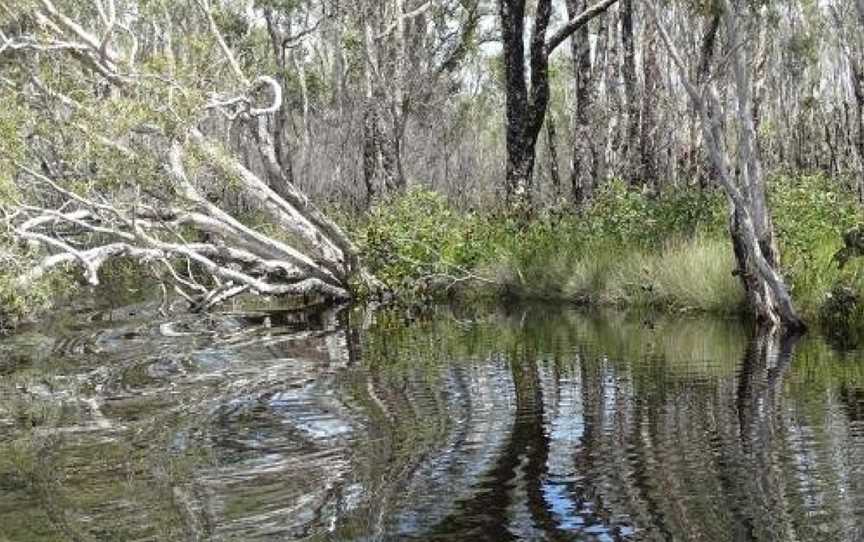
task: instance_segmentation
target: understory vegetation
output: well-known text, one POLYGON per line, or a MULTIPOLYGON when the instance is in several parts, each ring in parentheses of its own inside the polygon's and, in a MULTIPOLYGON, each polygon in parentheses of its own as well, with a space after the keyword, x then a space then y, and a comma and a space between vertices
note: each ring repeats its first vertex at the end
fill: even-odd
MULTIPOLYGON (((496 211, 460 210, 434 192, 416 188, 378 203, 365 221, 350 226, 372 271, 401 296, 421 302, 444 297, 507 296, 519 299, 547 299, 587 304, 738 315, 744 308, 744 294, 739 278, 734 275, 735 260, 728 234, 728 205, 722 193, 687 188, 654 196, 630 189, 622 182, 611 182, 599 189, 590 205, 580 209, 552 208, 527 221, 496 211)), ((835 256, 844 247, 843 235, 861 223, 861 213, 853 191, 824 176, 774 177, 768 187, 782 259, 782 271, 791 284, 792 293, 808 320, 824 322, 833 330, 864 330, 864 309, 858 301, 864 298, 864 266, 854 258, 841 268, 835 256)))
POLYGON ((63 290, 72 288, 71 282, 63 281, 63 274, 60 270, 43 277, 34 283, 30 288, 22 289, 16 285, 16 278, 26 271, 24 264, 35 260, 36 254, 28 255, 29 251, 16 245, 11 239, 0 232, 0 265, 4 271, 0 275, 0 333, 13 328, 20 319, 27 316, 37 314, 52 304, 61 294, 63 290))
MULTIPOLYGON (((723 193, 687 188, 654 196, 628 188, 624 182, 610 182, 597 191, 591 204, 577 210, 569 206, 551 207, 526 221, 502 209, 462 209, 434 191, 416 187, 378 202, 366 216, 341 220, 354 237, 369 268, 402 300, 413 303, 482 298, 559 301, 587 305, 733 315, 745 313, 743 288, 734 273, 735 259, 727 233, 728 207, 723 193)), ((853 342, 864 336, 864 263, 854 258, 841 267, 835 255, 844 247, 843 235, 863 222, 854 192, 829 178, 818 176, 775 177, 770 184, 770 198, 783 261, 781 266, 804 316, 830 333, 853 342)), ((37 313, 77 289, 73 267, 48 274, 27 290, 15 289, 14 280, 19 273, 7 268, 0 278, 0 326, 11 327, 20 317, 37 313)), ((137 283, 130 265, 107 266, 100 274, 103 282, 137 283)), ((28 250, 4 237, 0 241, 9 265, 26 265, 28 250)))
POLYGON ((423 302, 447 296, 487 296, 745 315, 762 324, 801 332, 816 319, 833 328, 855 328, 864 317, 857 255, 864 253, 864 227, 841 259, 834 258, 857 225, 864 194, 863 2, 831 0, 806 9, 775 2, 711 0, 695 9, 691 2, 466 0, 255 1, 131 2, 60 0, 15 0, 0 5, 0 323, 3 329, 77 289, 123 283, 120 292, 157 291, 166 310, 177 295, 192 312, 203 312, 239 296, 330 302, 369 297, 423 302))

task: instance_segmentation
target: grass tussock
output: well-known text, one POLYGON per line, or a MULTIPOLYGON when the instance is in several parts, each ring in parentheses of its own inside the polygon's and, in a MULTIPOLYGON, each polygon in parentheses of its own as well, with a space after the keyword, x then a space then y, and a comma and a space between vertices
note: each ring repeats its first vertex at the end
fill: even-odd
POLYGON ((738 311, 743 301, 743 293, 739 282, 732 274, 734 258, 728 241, 699 235, 689 238, 679 238, 668 241, 658 250, 654 251, 638 247, 619 247, 615 250, 589 245, 578 251, 565 249, 549 254, 548 259, 538 259, 524 269, 510 256, 487 265, 483 272, 494 273, 495 281, 511 294, 519 298, 540 299, 554 299, 603 305, 650 307, 681 311, 692 310, 703 312, 728 313, 738 311))
POLYGON ((683 306, 708 311, 721 312, 738 309, 744 301, 740 281, 732 274, 735 267, 734 255, 729 240, 697 236, 671 245, 661 254, 657 264, 657 278, 661 295, 681 301, 683 306))
MULTIPOLYGON (((557 300, 605 305, 730 314, 742 310, 745 297, 738 279, 733 274, 735 263, 727 228, 727 202, 718 191, 680 190, 650 198, 619 183, 610 183, 599 190, 590 206, 583 209, 552 209, 525 222, 497 212, 459 213, 437 194, 416 189, 379 204, 364 223, 354 225, 358 240, 370 268, 405 298, 427 300, 441 294, 504 296, 522 299, 557 300)), ((798 307, 808 320, 829 322, 840 327, 864 327, 864 257, 840 269, 834 257, 843 244, 843 233, 864 221, 854 193, 837 180, 816 176, 772 178, 769 188, 769 198, 782 256, 782 267, 798 307)))

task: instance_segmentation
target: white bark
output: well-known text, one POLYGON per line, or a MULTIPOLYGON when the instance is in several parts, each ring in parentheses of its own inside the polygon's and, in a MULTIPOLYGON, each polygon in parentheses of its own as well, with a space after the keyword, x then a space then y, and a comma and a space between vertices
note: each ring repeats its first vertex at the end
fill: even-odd
MULTIPOLYGON (((100 269, 112 258, 130 258, 154 270, 163 282, 163 292, 170 287, 202 309, 245 292, 267 295, 318 295, 340 299, 350 298, 348 283, 355 275, 376 290, 382 285, 358 264, 358 250, 344 232, 323 214, 286 177, 280 166, 270 131, 262 130, 257 139, 268 179, 262 179, 190 122, 180 122, 178 131, 149 125, 129 127, 125 136, 92 133, 77 121, 70 123, 88 143, 98 144, 132 162, 140 152, 160 164, 180 198, 161 187, 152 195, 132 180, 108 202, 100 190, 77 191, 65 185, 62 176, 15 162, 21 182, 35 185, 63 204, 51 208, 31 202, 19 203, 5 213, 6 227, 21 241, 42 247, 43 259, 15 281, 23 289, 59 267, 80 268, 87 283, 98 286, 100 269), (270 236, 244 224, 217 202, 203 194, 201 177, 190 177, 183 163, 189 150, 206 162, 204 182, 213 183, 213 177, 227 179, 249 204, 264 212, 284 235, 270 236)), ((93 0, 100 30, 90 29, 56 7, 52 0, 38 0, 34 13, 44 32, 10 38, 0 32, 0 53, 7 49, 33 54, 72 53, 72 58, 95 70, 123 92, 135 92, 140 81, 164 83, 169 91, 166 114, 178 116, 171 108, 175 91, 184 92, 173 79, 176 68, 169 31, 164 31, 168 75, 134 72, 138 42, 123 22, 114 0, 93 0), (117 49, 111 42, 117 30, 128 32, 132 39, 117 49)), ((261 128, 267 117, 280 112, 284 91, 276 78, 266 75, 248 76, 217 26, 209 0, 198 0, 209 30, 241 88, 215 93, 200 112, 201 118, 213 118, 213 109, 261 128), (267 98, 255 99, 258 90, 266 90, 267 98)), ((86 96, 93 88, 61 94, 44 85, 34 72, 30 77, 36 97, 60 103, 69 112, 98 116, 93 104, 84 107, 72 96, 86 96)))
POLYGON ((701 118, 704 138, 718 175, 718 180, 729 198, 738 223, 736 231, 732 231, 733 243, 740 243, 743 248, 745 261, 739 261, 743 273, 756 273, 751 283, 743 276, 756 315, 765 318, 769 324, 784 325, 798 329, 805 327, 794 307, 787 286, 775 267, 776 262, 768 262, 759 232, 771 227, 765 205, 760 167, 755 152, 755 131, 753 125, 750 82, 744 54, 739 46, 737 14, 728 0, 723 0, 724 15, 736 82, 739 130, 738 155, 741 178, 736 180, 733 176, 729 156, 724 147, 720 121, 724 111, 712 82, 707 82, 701 89, 689 79, 687 68, 658 13, 655 0, 650 0, 647 4, 661 37, 678 71, 683 83, 701 118), (753 220, 759 220, 759 227, 753 220))

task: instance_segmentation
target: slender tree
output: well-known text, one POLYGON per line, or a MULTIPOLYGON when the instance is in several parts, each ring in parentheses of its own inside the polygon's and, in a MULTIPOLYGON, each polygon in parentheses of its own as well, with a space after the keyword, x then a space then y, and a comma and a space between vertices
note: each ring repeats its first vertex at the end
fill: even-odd
POLYGON ((508 203, 512 206, 525 209, 530 204, 536 143, 544 122, 550 95, 549 78, 549 57, 556 48, 591 20, 605 12, 616 0, 602 0, 570 19, 559 29, 547 36, 552 15, 552 0, 539 0, 536 5, 530 39, 528 64, 526 66, 525 42, 526 0, 498 0, 505 73, 506 115, 506 147, 507 157, 505 187, 505 195, 508 203), (530 82, 528 73, 530 67, 530 82))
POLYGON ((621 9, 621 35, 623 60, 622 65, 622 76, 626 98, 626 130, 624 138, 623 157, 624 177, 634 183, 639 180, 638 144, 640 120, 639 115, 640 109, 639 105, 638 84, 636 69, 636 59, 633 0, 622 0, 621 9))
MULTIPOLYGON (((594 185, 602 174, 603 150, 605 143, 601 127, 597 125, 599 104, 597 103, 600 83, 605 70, 605 52, 607 28, 606 17, 600 17, 597 35, 597 43, 594 63, 592 60, 589 25, 585 25, 572 35, 570 39, 574 76, 575 109, 573 117, 573 142, 570 178, 573 202, 579 204, 592 198, 594 185)), ((568 17, 575 17, 585 9, 585 2, 581 0, 566 0, 568 17)))
POLYGON ((727 149, 721 127, 728 112, 720 100, 712 81, 700 85, 692 81, 680 54, 659 14, 655 1, 651 0, 649 4, 655 24, 689 95, 700 116, 704 137, 717 173, 717 180, 728 196, 731 206, 730 232, 738 266, 737 273, 743 284, 752 313, 758 322, 771 326, 781 325, 794 330, 804 329, 805 325, 794 306, 787 286, 780 272, 780 256, 766 199, 763 173, 754 121, 752 75, 750 64, 752 57, 752 44, 743 33, 746 7, 742 0, 721 0, 723 25, 735 88, 734 117, 737 139, 733 166, 733 154, 727 149))

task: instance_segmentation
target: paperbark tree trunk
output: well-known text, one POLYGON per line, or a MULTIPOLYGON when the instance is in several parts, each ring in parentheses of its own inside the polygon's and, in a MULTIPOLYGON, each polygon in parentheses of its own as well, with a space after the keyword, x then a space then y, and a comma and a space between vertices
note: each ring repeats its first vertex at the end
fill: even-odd
MULTIPOLYGON (((166 294, 170 286, 196 310, 204 310, 246 291, 264 295, 319 296, 342 300, 350 298, 354 278, 370 286, 370 291, 380 291, 384 287, 361 266, 355 244, 338 226, 314 206, 292 182, 280 158, 277 142, 282 134, 271 129, 270 117, 279 115, 284 103, 283 87, 275 78, 264 75, 248 78, 217 25, 209 3, 200 4, 207 25, 242 91, 242 95, 213 95, 196 116, 234 120, 252 129, 251 145, 260 158, 263 174, 256 173, 220 145, 220 139, 195 128, 195 121, 168 131, 157 123, 123 128, 121 137, 85 130, 78 135, 89 144, 105 146, 105 152, 121 163, 147 163, 149 175, 167 176, 172 181, 161 187, 144 188, 134 179, 124 179, 108 198, 101 188, 65 188, 64 165, 55 160, 59 173, 41 173, 23 162, 14 164, 20 176, 61 201, 60 207, 20 204, 20 212, 6 214, 6 225, 22 240, 45 246, 47 255, 15 284, 24 289, 56 266, 79 265, 88 283, 99 284, 99 269, 112 258, 131 258, 157 275, 166 294), (205 192, 212 178, 230 180, 233 189, 270 220, 282 235, 269 235, 244 224, 205 192), (200 168, 187 168, 190 154, 196 155, 200 168)), ((51 0, 41 0, 40 17, 51 22, 49 30, 60 40, 69 32, 78 35, 85 44, 80 49, 85 70, 96 64, 105 84, 118 92, 148 92, 147 87, 136 88, 144 78, 134 71, 135 46, 125 50, 126 58, 77 22, 57 11, 51 0)), ((39 83, 35 75, 37 98, 59 100, 70 113, 87 109, 72 96, 86 95, 86 90, 76 89, 68 96, 39 83)))
MULTIPOLYGON (((702 85, 706 83, 710 75, 715 56, 717 37, 721 22, 721 17, 719 13, 711 15, 700 44, 700 58, 696 76, 696 85, 702 85)), ((695 135, 698 131, 698 125, 700 121, 698 111, 693 114, 695 124, 693 129, 694 135, 691 139, 691 146, 690 151, 693 163, 690 170, 699 175, 699 185, 701 189, 707 189, 711 179, 716 177, 713 164, 709 156, 702 152, 697 151, 698 145, 695 135)))
MULTIPOLYGON (((605 129, 599 125, 598 105, 599 85, 606 70, 605 59, 607 32, 606 18, 600 18, 594 59, 592 63, 590 36, 588 25, 584 26, 570 38, 571 54, 574 71, 575 111, 573 117, 573 142, 570 178, 573 202, 578 205, 592 198, 595 186, 605 171, 604 157, 606 141, 605 129)), ((585 2, 581 0, 567 0, 568 17, 575 17, 585 9, 585 2)))
POLYGON ((388 135, 389 129, 385 120, 384 104, 387 100, 380 83, 382 65, 379 53, 379 47, 372 24, 371 8, 364 16, 364 39, 365 67, 364 72, 366 92, 363 108, 362 144, 364 183, 366 188, 367 202, 371 203, 378 195, 403 184, 399 177, 396 152, 398 148, 390 143, 388 135))
MULTIPOLYGON (((586 163, 592 154, 592 140, 590 136, 590 124, 589 113, 591 108, 592 90, 591 50, 587 25, 571 36, 570 40, 572 61, 574 70, 575 110, 573 122, 573 142, 571 168, 571 186, 573 202, 578 205, 590 198, 593 187, 592 180, 586 163)), ((568 17, 574 17, 584 10, 585 0, 567 0, 567 7, 568 17)))
MULTIPOLYGON (((858 158, 859 172, 857 187, 859 202, 864 204, 864 68, 862 68, 862 60, 859 56, 857 51, 852 51, 849 55, 849 62, 850 78, 855 98, 855 109, 854 113, 855 129, 855 143, 854 147, 858 158)), ((856 0, 855 6, 860 28, 864 31, 864 0, 856 0)))
POLYGON ((656 31, 650 27, 645 29, 642 49, 643 65, 643 86, 639 132, 639 159, 638 178, 642 185, 650 187, 655 193, 658 188, 658 156, 660 149, 657 141, 659 136, 658 111, 661 73, 657 55, 657 40, 656 31))
MULTIPOLYGON (((272 136, 275 148, 277 160, 285 173, 284 177, 289 183, 294 184, 294 175, 290 145, 286 138, 287 117, 289 113, 287 106, 287 101, 283 95, 282 107, 272 115, 272 136)), ((285 44, 286 36, 280 31, 273 9, 264 9, 265 20, 271 41, 271 46, 280 74, 280 83, 283 88, 287 88, 287 66, 285 44)), ((279 190, 279 186, 272 186, 272 188, 279 190)))
POLYGON ((787 286, 779 271, 779 256, 770 215, 766 202, 762 168, 758 153, 752 103, 752 84, 750 66, 751 45, 741 34, 742 13, 745 9, 738 0, 721 0, 722 16, 727 43, 727 51, 735 81, 737 147, 733 166, 721 132, 722 121, 726 114, 712 82, 699 85, 690 80, 686 67, 658 13, 655 0, 651 0, 648 4, 659 33, 701 118, 704 138, 718 175, 718 180, 729 198, 731 209, 730 233, 738 266, 737 273, 745 290, 750 310, 758 323, 773 326, 782 326, 794 330, 804 330, 806 326, 794 306, 787 286))
POLYGON ((621 0, 621 36, 623 56, 622 73, 626 99, 626 128, 623 149, 624 177, 632 184, 639 180, 637 157, 640 121, 639 116, 640 110, 637 83, 635 45, 633 23, 633 0, 621 0))
POLYGON ((558 161, 557 133, 555 115, 550 113, 546 119, 546 134, 549 168, 549 173, 553 191, 553 196, 557 202, 561 195, 561 179, 558 161))

